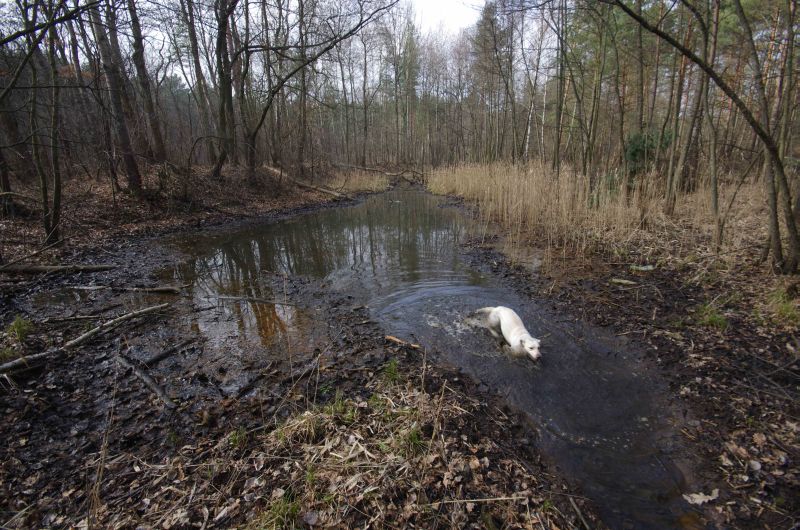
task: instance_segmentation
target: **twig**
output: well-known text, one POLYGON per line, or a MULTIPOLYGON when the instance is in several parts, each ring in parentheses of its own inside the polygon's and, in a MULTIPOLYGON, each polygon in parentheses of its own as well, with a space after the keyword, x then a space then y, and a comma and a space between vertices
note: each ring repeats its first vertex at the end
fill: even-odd
POLYGON ((176 408, 177 405, 167 396, 165 392, 153 379, 153 378, 127 359, 120 352, 115 355, 116 362, 132 370, 135 375, 145 383, 164 403, 170 409, 176 408))
POLYGON ((577 514, 579 519, 587 530, 591 530, 591 528, 586 521, 581 511, 580 510, 572 497, 569 497, 568 499, 573 508, 577 514))
POLYGON ((167 357, 178 351, 182 349, 193 342, 193 339, 187 339, 181 343, 168 349, 161 353, 155 355, 148 360, 144 361, 143 364, 149 368, 151 368, 158 363, 167 357))
POLYGON ((400 345, 409 347, 418 350, 422 347, 418 344, 411 343, 403 340, 391 335, 385 335, 385 339, 389 341, 400 345))
POLYGON ((422 504, 417 506, 431 506, 443 504, 462 503, 470 503, 491 502, 495 501, 516 500, 524 500, 528 498, 525 496, 513 496, 509 497, 501 497, 489 498, 469 499, 470 498, 462 499, 451 499, 433 502, 434 503, 422 504))
POLYGON ((37 354, 19 358, 0 365, 0 374, 39 360, 62 353, 86 342, 95 336, 103 332, 113 328, 128 320, 144 315, 164 309, 170 305, 166 303, 138 310, 106 322, 94 328, 66 343, 59 348, 47 351, 37 354))

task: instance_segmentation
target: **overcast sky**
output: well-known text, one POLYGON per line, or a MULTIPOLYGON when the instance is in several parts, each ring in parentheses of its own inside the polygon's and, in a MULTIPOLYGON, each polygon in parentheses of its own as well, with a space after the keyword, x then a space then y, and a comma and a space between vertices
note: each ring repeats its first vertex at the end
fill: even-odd
POLYGON ((456 34, 461 29, 468 27, 477 21, 480 7, 484 4, 483 0, 411 0, 416 14, 416 19, 421 25, 420 29, 424 32, 439 30, 440 25, 449 33, 456 34))

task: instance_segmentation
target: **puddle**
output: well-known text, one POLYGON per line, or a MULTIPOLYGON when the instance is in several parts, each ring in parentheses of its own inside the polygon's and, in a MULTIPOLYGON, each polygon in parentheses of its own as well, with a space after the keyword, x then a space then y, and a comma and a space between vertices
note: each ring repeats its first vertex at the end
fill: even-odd
POLYGON ((353 296, 356 302, 366 304, 387 333, 418 342, 436 351, 507 399, 510 405, 525 412, 540 429, 542 451, 567 476, 578 482, 599 508, 607 525, 618 528, 691 527, 691 511, 680 498, 686 483, 678 464, 677 430, 669 411, 666 386, 646 369, 639 356, 625 341, 557 314, 517 294, 497 278, 466 265, 458 245, 475 227, 459 209, 444 207, 440 199, 424 192, 399 190, 371 197, 356 206, 321 210, 278 223, 255 226, 226 233, 202 233, 173 242, 191 258, 165 274, 190 287, 195 306, 214 305, 218 310, 193 314, 191 325, 219 349, 237 347, 257 351, 308 353, 320 339, 315 333, 315 310, 277 303, 287 299, 280 278, 306 276, 322 281, 328 289, 353 296), (543 362, 539 365, 505 357, 485 331, 470 325, 470 313, 481 306, 504 305, 516 308, 532 334, 542 339, 543 362), (288 344, 289 348, 273 348, 277 344, 288 344))

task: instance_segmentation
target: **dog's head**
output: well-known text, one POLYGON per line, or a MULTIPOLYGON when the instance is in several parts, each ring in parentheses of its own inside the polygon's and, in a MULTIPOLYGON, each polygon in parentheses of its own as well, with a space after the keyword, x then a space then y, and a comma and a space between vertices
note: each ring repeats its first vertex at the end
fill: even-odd
POLYGON ((540 340, 530 337, 526 337, 519 340, 522 347, 529 356, 535 361, 540 359, 541 355, 539 348, 540 348, 540 340))

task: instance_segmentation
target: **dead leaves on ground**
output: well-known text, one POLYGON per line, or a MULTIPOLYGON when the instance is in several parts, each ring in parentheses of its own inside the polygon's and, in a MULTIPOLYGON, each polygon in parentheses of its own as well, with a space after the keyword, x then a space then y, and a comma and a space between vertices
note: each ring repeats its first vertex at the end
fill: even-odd
POLYGON ((196 446, 184 446, 168 461, 148 464, 125 454, 111 459, 104 475, 119 480, 134 476, 121 498, 106 498, 95 514, 97 524, 110 527, 145 526, 172 528, 196 525, 208 528, 245 524, 247 528, 326 527, 331 528, 433 526, 456 528, 485 527, 489 520, 498 527, 533 528, 572 528, 573 522, 559 511, 542 478, 533 475, 520 460, 496 444, 491 433, 480 432, 474 415, 483 405, 443 384, 436 393, 428 394, 410 382, 394 383, 378 375, 367 379, 368 399, 343 397, 339 392, 333 399, 294 414, 280 424, 258 432, 232 433, 220 440, 196 446))

